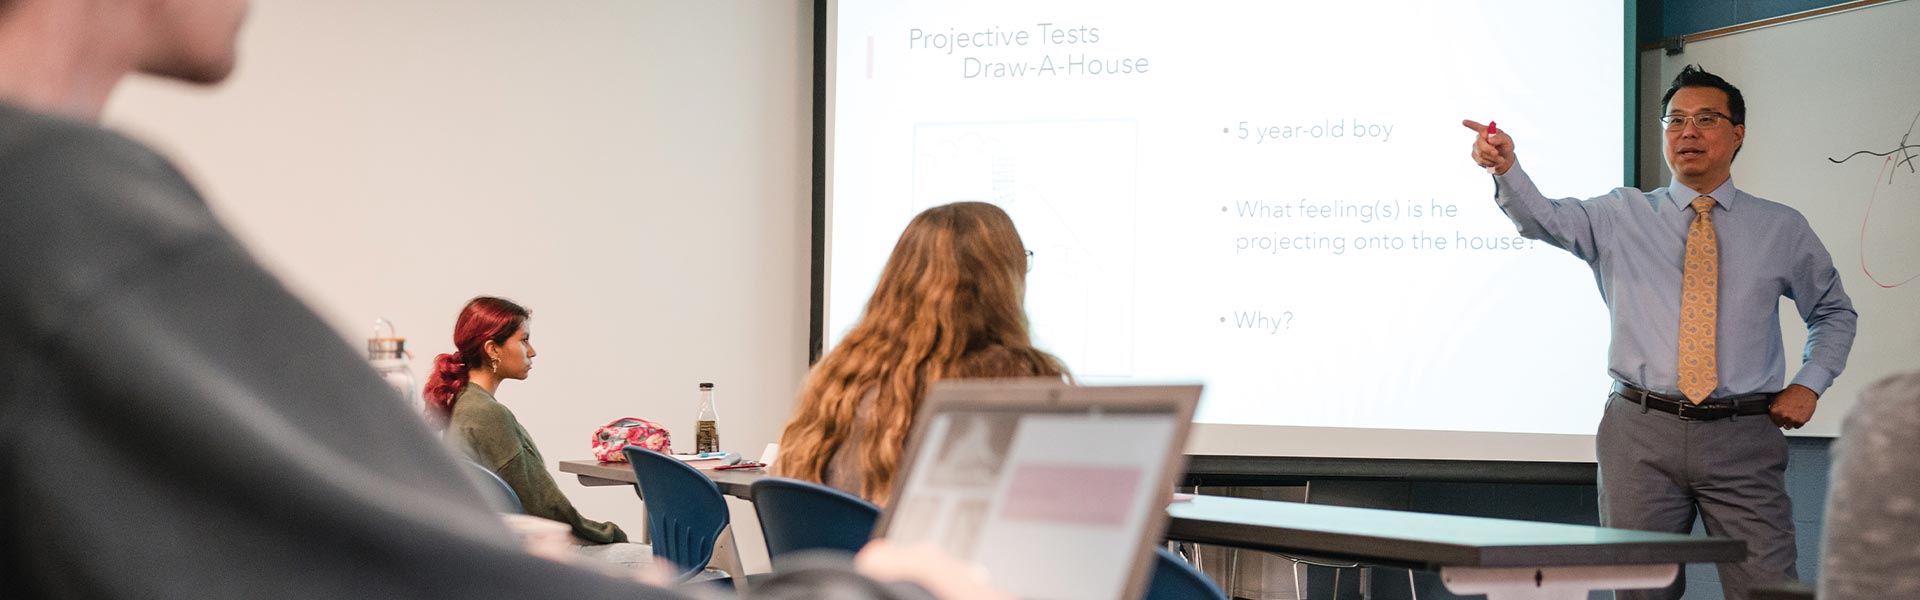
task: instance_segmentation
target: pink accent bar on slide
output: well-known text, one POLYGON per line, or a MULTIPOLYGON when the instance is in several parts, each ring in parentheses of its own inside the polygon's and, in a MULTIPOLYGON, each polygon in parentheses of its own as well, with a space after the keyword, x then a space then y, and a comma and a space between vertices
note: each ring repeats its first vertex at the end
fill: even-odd
POLYGON ((1137 467, 1029 463, 1016 466, 1001 512, 1001 518, 1048 523, 1098 525, 1123 525, 1128 518, 1143 472, 1137 467))

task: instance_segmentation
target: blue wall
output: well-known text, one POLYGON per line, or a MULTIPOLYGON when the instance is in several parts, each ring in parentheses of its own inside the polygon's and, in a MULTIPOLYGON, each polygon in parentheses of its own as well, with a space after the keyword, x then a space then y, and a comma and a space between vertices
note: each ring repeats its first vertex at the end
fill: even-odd
POLYGON ((1710 30, 1843 3, 1835 0, 1637 0, 1638 39, 1644 44, 1710 30))

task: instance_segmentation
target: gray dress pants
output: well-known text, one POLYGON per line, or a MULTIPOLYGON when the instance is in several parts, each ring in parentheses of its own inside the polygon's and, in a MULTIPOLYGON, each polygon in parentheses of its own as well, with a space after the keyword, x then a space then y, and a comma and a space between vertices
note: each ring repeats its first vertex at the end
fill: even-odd
MULTIPOLYGON (((1746 561, 1717 565, 1726 599, 1745 600, 1752 585, 1797 579, 1794 522, 1784 480, 1788 456, 1784 433, 1764 415, 1736 417, 1711 421, 1688 421, 1668 413, 1648 409, 1612 394, 1597 433, 1600 518, 1605 527, 1688 534, 1698 514, 1709 534, 1744 540, 1747 545, 1746 561)), ((1666 589, 1615 592, 1618 599, 1679 599, 1685 590, 1684 572, 1666 589)))

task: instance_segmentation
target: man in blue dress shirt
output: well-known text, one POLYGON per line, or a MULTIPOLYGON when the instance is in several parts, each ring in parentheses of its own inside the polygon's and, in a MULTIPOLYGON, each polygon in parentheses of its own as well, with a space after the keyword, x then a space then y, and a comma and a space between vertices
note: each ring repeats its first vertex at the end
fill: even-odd
MULTIPOLYGON (((1823 245, 1798 210, 1737 190, 1729 171, 1745 134, 1745 103, 1739 90, 1718 76, 1690 65, 1675 78, 1663 99, 1664 152, 1673 177, 1669 186, 1647 192, 1625 187, 1588 200, 1546 198, 1519 166, 1509 133, 1466 121, 1477 134, 1470 154, 1495 177, 1497 203, 1524 235, 1568 251, 1590 264, 1612 320, 1609 373, 1616 383, 1597 434, 1601 523, 1608 527, 1686 533, 1698 513, 1709 533, 1744 540, 1749 550, 1744 562, 1719 565, 1723 590, 1729 599, 1744 599, 1753 585, 1797 578, 1793 517, 1784 482, 1787 451, 1783 430, 1801 427, 1814 415, 1817 399, 1844 369, 1858 318, 1823 245), (1786 382, 1778 299, 1790 298, 1809 328, 1803 366, 1786 382)), ((1666 589, 1616 593, 1619 598, 1679 598, 1686 587, 1682 576, 1666 589)))

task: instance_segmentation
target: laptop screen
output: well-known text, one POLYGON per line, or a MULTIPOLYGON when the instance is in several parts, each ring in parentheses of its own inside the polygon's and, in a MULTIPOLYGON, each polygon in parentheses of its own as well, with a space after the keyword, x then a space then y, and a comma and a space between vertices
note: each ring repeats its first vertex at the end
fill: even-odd
POLYGON ((1147 545, 1158 540, 1171 487, 1172 469, 1187 427, 1191 400, 1184 415, 1177 400, 1154 405, 1103 406, 1097 401, 1076 408, 970 404, 928 411, 882 535, 892 542, 934 542, 952 555, 984 565, 996 586, 1024 598, 1116 598, 1124 596, 1147 545))

